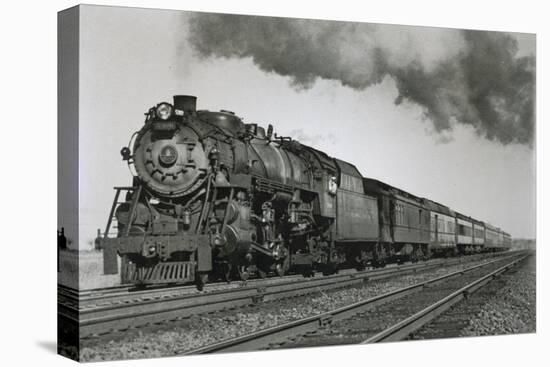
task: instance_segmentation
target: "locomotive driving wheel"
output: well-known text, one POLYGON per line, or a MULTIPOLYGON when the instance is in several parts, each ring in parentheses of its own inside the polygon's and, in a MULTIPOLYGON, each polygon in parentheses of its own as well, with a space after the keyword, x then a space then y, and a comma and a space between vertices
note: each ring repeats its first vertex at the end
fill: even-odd
POLYGON ((289 261, 287 256, 282 262, 278 262, 275 267, 275 271, 277 275, 281 277, 285 275, 289 268, 289 261))
POLYGON ((271 265, 270 260, 268 260, 262 257, 260 257, 257 261, 256 266, 256 270, 258 277, 262 279, 266 278, 272 269, 271 270, 271 265))

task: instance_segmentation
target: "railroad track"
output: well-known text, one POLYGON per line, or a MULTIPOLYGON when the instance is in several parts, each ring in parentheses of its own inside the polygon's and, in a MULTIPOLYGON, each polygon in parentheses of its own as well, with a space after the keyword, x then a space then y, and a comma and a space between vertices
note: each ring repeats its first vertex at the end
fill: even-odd
MULTIPOLYGON (((157 298, 164 298, 177 295, 198 293, 194 285, 163 285, 151 287, 144 289, 137 288, 132 285, 121 285, 105 288, 98 288, 79 290, 58 284, 58 297, 63 303, 67 303, 71 302, 80 309, 102 306, 108 304, 115 304, 157 298)), ((206 293, 233 288, 237 288, 245 286, 262 286, 271 284, 288 282, 293 281, 303 281, 303 275, 290 275, 283 277, 276 277, 264 279, 252 279, 245 282, 241 281, 236 281, 229 284, 223 283, 210 283, 205 285, 204 292, 206 293)), ((494 254, 488 254, 472 255, 466 258, 448 260, 450 265, 457 262, 472 261, 485 257, 493 257, 502 256, 506 253, 498 253, 494 254)), ((422 264, 430 265, 434 264, 439 265, 446 261, 439 259, 433 259, 422 264)), ((356 270, 348 270, 340 271, 340 275, 356 274, 356 270)))
POLYGON ((271 284, 286 282, 299 281, 304 279, 302 275, 290 275, 283 277, 275 277, 264 279, 253 279, 246 281, 236 281, 229 283, 213 283, 207 284, 202 292, 198 292, 195 285, 162 285, 144 288, 138 288, 132 285, 124 285, 107 288, 100 288, 85 290, 78 290, 60 285, 58 285, 58 299, 63 302, 71 302, 81 310, 86 309, 132 302, 136 302, 173 297, 180 295, 212 293, 221 290, 227 290, 233 288, 241 288, 245 286, 263 286, 271 284))
POLYGON ((269 328, 233 339, 220 342, 190 351, 182 351, 176 354, 205 354, 238 351, 332 345, 370 343, 401 340, 433 319, 459 301, 489 282, 495 277, 516 265, 529 255, 522 253, 508 256, 400 289, 328 312, 269 328))
MULTIPOLYGON (((58 315, 67 323, 78 329, 81 338, 85 338, 171 320, 187 318, 194 315, 277 300, 327 290, 352 286, 368 281, 433 269, 444 265, 451 265, 475 260, 483 256, 478 255, 465 258, 446 260, 434 260, 423 263, 410 264, 357 272, 351 272, 316 278, 305 278, 297 276, 251 280, 244 283, 220 284, 208 284, 204 292, 199 292, 192 286, 181 286, 133 291, 128 287, 121 286, 116 288, 91 290, 80 293, 63 287, 59 288, 58 303, 58 315)), ((504 256, 502 253, 493 256, 504 256)))

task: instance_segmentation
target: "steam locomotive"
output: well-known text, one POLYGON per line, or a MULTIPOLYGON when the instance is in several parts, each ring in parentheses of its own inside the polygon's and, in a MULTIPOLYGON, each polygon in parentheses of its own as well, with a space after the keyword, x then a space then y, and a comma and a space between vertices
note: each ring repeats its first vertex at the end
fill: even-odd
POLYGON ((434 255, 452 255, 508 249, 511 244, 510 235, 495 227, 457 212, 441 204, 411 194, 374 179, 363 177, 353 164, 338 159, 288 137, 274 134, 271 124, 266 130, 256 124, 246 124, 233 112, 222 110, 218 112, 196 109, 196 96, 176 95, 172 104, 163 101, 147 111, 144 126, 133 135, 129 145, 121 150, 122 159, 127 162, 134 176, 132 186, 115 188, 115 195, 105 231, 98 234, 97 246, 103 250, 105 274, 117 274, 120 260, 122 282, 142 284, 195 282, 200 289, 209 280, 247 279, 252 275, 263 277, 274 273, 280 276, 290 272, 311 276, 314 272, 333 273, 344 267, 364 268, 368 266, 378 267, 393 262, 425 260, 434 255))

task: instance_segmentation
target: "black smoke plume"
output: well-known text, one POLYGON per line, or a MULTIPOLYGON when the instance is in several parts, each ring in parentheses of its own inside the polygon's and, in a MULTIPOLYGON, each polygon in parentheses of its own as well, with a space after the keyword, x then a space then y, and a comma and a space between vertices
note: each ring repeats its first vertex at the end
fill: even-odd
POLYGON ((406 101, 421 105, 425 118, 432 122, 435 132, 451 131, 455 123, 471 125, 480 136, 503 144, 516 143, 532 146, 534 133, 535 56, 517 57, 517 40, 509 34, 497 32, 438 29, 343 22, 217 14, 195 14, 190 19, 189 42, 200 57, 237 58, 250 58, 263 71, 289 77, 292 85, 298 89, 309 89, 318 78, 339 81, 342 85, 358 90, 363 90, 382 81, 386 77, 392 77, 397 87, 396 105, 406 101))

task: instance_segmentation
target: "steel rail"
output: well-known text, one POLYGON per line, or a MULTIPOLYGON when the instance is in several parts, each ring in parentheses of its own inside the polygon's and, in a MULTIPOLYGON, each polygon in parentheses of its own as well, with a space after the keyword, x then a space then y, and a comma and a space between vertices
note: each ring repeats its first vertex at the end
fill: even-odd
POLYGON ((488 283, 495 278, 516 265, 528 256, 524 256, 512 262, 507 264, 488 274, 474 281, 418 312, 371 337, 361 343, 365 344, 381 342, 397 341, 402 340, 415 331, 427 324, 457 303, 461 301, 488 283))
MULTIPOLYGON (((111 287, 80 290, 58 284, 58 296, 69 302, 70 301, 78 304, 79 309, 104 306, 108 303, 124 303, 146 299, 163 298, 180 294, 185 294, 198 293, 194 285, 181 285, 159 286, 153 288, 141 289, 137 289, 132 285, 120 285, 111 287)), ((212 283, 205 285, 204 292, 211 292, 225 289, 249 286, 261 286, 276 283, 282 284, 293 281, 304 281, 303 275, 290 275, 283 277, 272 277, 264 279, 252 279, 245 282, 240 281, 229 284, 223 283, 212 283)), ((497 257, 512 254, 511 253, 501 253, 474 255, 468 257, 449 260, 433 259, 421 264, 428 266, 432 265, 437 266, 445 263, 451 265, 488 257, 497 257)), ((335 276, 346 276, 352 274, 361 274, 362 272, 347 273, 341 272, 335 276)), ((406 264, 399 267, 404 269, 408 266, 419 266, 420 264, 406 264)), ((376 271, 380 269, 370 269, 369 271, 376 271)), ((350 271, 349 268, 343 271, 350 271)))
MULTIPOLYGON (((321 291, 346 287, 369 281, 424 271, 443 266, 470 261, 474 258, 462 258, 450 260, 439 260, 422 263, 405 265, 345 274, 340 274, 318 278, 304 278, 300 276, 301 281, 281 278, 261 279, 229 288, 220 285, 209 292, 173 293, 174 289, 154 289, 152 294, 146 291, 130 295, 114 295, 115 299, 110 299, 108 295, 100 295, 99 299, 103 303, 90 306, 85 299, 58 296, 58 316, 79 328, 81 338, 119 331, 154 323, 186 318, 196 315, 287 298, 321 291)), ((497 257, 503 256, 496 253, 497 257)))
POLYGON ((361 301, 328 312, 268 328, 232 339, 222 341, 209 345, 188 351, 183 350, 176 353, 185 355, 200 354, 221 353, 237 351, 244 351, 257 350, 265 348, 272 344, 280 344, 292 337, 309 333, 314 332, 320 328, 333 322, 342 320, 374 308, 379 305, 395 299, 401 298, 407 295, 418 291, 426 287, 483 267, 485 267, 510 258, 526 258, 523 254, 515 254, 485 263, 481 264, 422 282, 361 301))
POLYGON ((306 278, 302 281, 246 286, 237 288, 223 289, 207 293, 199 292, 171 297, 164 297, 150 298, 105 305, 93 308, 79 309, 68 302, 58 302, 58 314, 69 321, 78 324, 81 337, 92 336, 168 320, 186 318, 195 315, 270 301, 327 290, 351 286, 369 281, 428 270, 447 264, 437 262, 406 265, 341 275, 340 274, 321 278, 306 278))
MULTIPOLYGON (((346 287, 369 281, 428 270, 442 266, 471 261, 475 259, 462 258, 450 260, 440 260, 416 264, 410 264, 347 274, 340 274, 319 278, 305 278, 300 277, 301 281, 292 280, 288 281, 278 277, 278 282, 273 283, 273 279, 260 279, 240 286, 228 288, 224 287, 208 292, 197 292, 178 294, 163 294, 162 289, 154 289, 156 296, 146 291, 137 295, 121 295, 115 302, 107 296, 103 303, 84 308, 85 300, 58 297, 58 315, 66 321, 78 326, 81 337, 88 337, 165 321, 186 318, 196 315, 271 301, 333 289, 346 287)), ((497 253, 497 257, 503 256, 497 253)))

